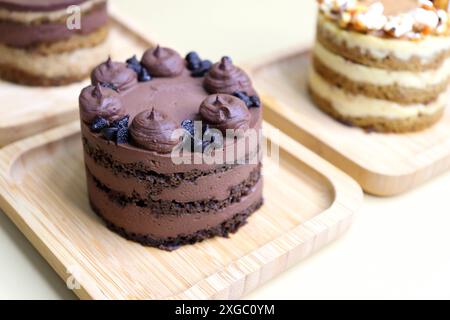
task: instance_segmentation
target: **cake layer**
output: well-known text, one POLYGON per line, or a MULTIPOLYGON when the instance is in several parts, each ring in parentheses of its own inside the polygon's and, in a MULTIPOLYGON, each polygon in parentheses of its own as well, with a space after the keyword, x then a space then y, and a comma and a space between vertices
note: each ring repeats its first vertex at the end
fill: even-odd
POLYGON ((405 133, 409 132, 420 131, 430 127, 441 119, 444 112, 443 108, 432 114, 420 114, 419 116, 396 119, 372 116, 349 116, 341 114, 334 106, 334 104, 328 99, 318 94, 310 88, 310 95, 316 106, 329 115, 342 123, 346 125, 360 127, 369 131, 373 131, 387 133, 405 133))
POLYGON ((332 100, 333 106, 340 114, 352 117, 381 117, 389 119, 405 119, 411 117, 417 117, 421 115, 429 115, 437 113, 448 104, 449 91, 446 91, 439 95, 437 99, 427 104, 419 104, 401 105, 395 102, 371 98, 363 95, 359 95, 351 94, 336 86, 332 85, 321 77, 313 68, 309 68, 309 84, 312 90, 321 97, 332 100))
MULTIPOLYGON (((370 74, 372 70, 367 70, 368 75, 362 73, 357 75, 357 68, 353 69, 349 64, 348 72, 345 72, 345 66, 339 67, 330 66, 330 61, 324 63, 323 60, 314 55, 313 60, 313 64, 316 71, 322 78, 331 84, 340 88, 352 94, 358 95, 364 95, 368 97, 395 102, 405 105, 421 103, 425 104, 437 99, 438 96, 448 88, 449 81, 445 80, 440 83, 428 85, 424 84, 423 86, 418 88, 403 86, 394 82, 381 80, 380 82, 385 82, 391 84, 377 84, 376 75, 377 71, 374 72, 373 81, 371 81, 370 74), (338 71, 335 69, 341 69, 338 71)), ((362 70, 358 72, 366 72, 362 70)), ((389 75, 385 76, 389 79, 389 75)))
MULTIPOLYGON (((33 24, 60 21, 67 18, 67 8, 73 5, 79 6, 80 13, 83 14, 91 10, 96 5, 107 2, 105 0, 74 0, 76 1, 67 0, 63 6, 53 7, 37 8, 24 10, 20 10, 12 8, 7 8, 2 6, 2 0, 0 0, 0 21, 10 21, 25 24, 33 24)), ((31 0, 27 2, 32 3, 31 0)), ((34 2, 40 2, 38 1, 32 1, 34 2)))
POLYGON ((446 85, 450 77, 450 57, 443 61, 442 65, 436 69, 424 71, 395 71, 366 66, 361 64, 355 63, 329 51, 318 42, 314 49, 314 55, 324 66, 333 71, 344 76, 351 81, 379 86, 396 86, 414 89, 422 89, 426 90, 429 87, 446 85))
POLYGON ((86 78, 89 74, 93 67, 103 60, 109 55, 110 49, 109 41, 105 40, 97 46, 78 49, 72 51, 45 55, 28 51, 23 49, 18 49, 0 45, 0 74, 1 78, 15 82, 31 85, 61 85, 86 78))
POLYGON ((43 12, 59 10, 63 9, 71 5, 81 5, 89 0, 0 0, 0 9, 4 9, 13 11, 34 12, 34 11, 43 12))
POLYGON ((11 49, 24 50, 30 54, 47 55, 65 53, 84 48, 89 48, 94 47, 102 43, 107 39, 109 34, 109 30, 108 26, 105 26, 87 35, 75 35, 67 39, 61 41, 49 43, 42 43, 25 49, 9 47, 7 47, 11 49))
MULTIPOLYGON (((146 196, 142 197, 136 193, 129 195, 109 188, 88 171, 88 179, 92 179, 96 187, 107 194, 111 202, 121 207, 126 207, 132 205, 142 208, 146 208, 154 214, 167 214, 171 215, 190 214, 214 212, 225 209, 235 203, 239 202, 251 192, 260 181, 261 175, 260 170, 256 170, 244 181, 234 186, 227 190, 228 196, 224 199, 207 198, 205 194, 200 200, 194 200, 182 202, 173 199, 167 200, 154 200, 150 197, 146 196)), ((176 190, 172 190, 174 199, 177 195, 176 190)))
POLYGON ((27 24, 3 20, 0 21, 0 43, 11 47, 20 48, 27 48, 46 43, 51 43, 61 41, 69 38, 75 35, 87 35, 96 31, 108 23, 107 3, 103 2, 93 7, 88 11, 81 15, 81 28, 72 30, 68 28, 66 18, 59 21, 49 22, 48 21, 37 24, 27 24))
MULTIPOLYGON (((195 181, 200 177, 229 171, 241 164, 208 164, 204 163, 200 164, 175 164, 170 157, 167 158, 160 154, 160 161, 155 161, 157 154, 147 153, 147 156, 142 156, 140 160, 137 153, 133 155, 131 151, 127 154, 131 158, 126 158, 126 152, 120 155, 110 153, 102 148, 105 143, 110 148, 114 148, 106 141, 101 141, 104 139, 97 139, 96 143, 88 138, 83 137, 83 143, 85 156, 91 158, 97 165, 106 169, 112 174, 125 178, 132 178, 145 179, 151 184, 152 188, 157 192, 164 188, 170 188, 177 187, 183 181, 195 181), (155 158, 150 158, 151 154, 155 158)), ((247 165, 257 165, 261 161, 256 155, 247 165)))
POLYGON ((261 200, 251 205, 251 206, 215 227, 210 227, 188 235, 179 235, 175 237, 162 238, 158 238, 145 234, 138 234, 127 231, 124 227, 120 227, 109 221, 102 214, 99 209, 98 210, 91 201, 91 206, 96 214, 104 220, 110 230, 120 235, 126 239, 140 243, 143 245, 148 246, 156 247, 163 250, 172 251, 183 245, 193 244, 211 238, 219 236, 227 238, 230 234, 235 233, 243 226, 247 223, 248 217, 260 208, 263 203, 262 198, 261 200))
POLYGON ((431 36, 415 41, 403 39, 399 39, 385 38, 368 34, 364 34, 345 30, 340 28, 334 23, 320 15, 317 30, 317 39, 326 49, 351 61, 368 66, 391 70, 422 71, 439 68, 450 55, 450 37, 442 36, 431 36))
POLYGON ((153 173, 145 174, 141 173, 138 177, 117 172, 112 173, 112 168, 103 166, 101 162, 97 163, 94 159, 85 154, 85 162, 87 170, 97 179, 108 188, 124 194, 125 197, 130 198, 135 197, 141 199, 184 202, 200 201, 206 199, 226 200, 231 196, 232 189, 249 180, 254 181, 256 176, 260 175, 260 165, 240 165, 227 169, 202 173, 187 173, 184 180, 179 177, 176 181, 174 175, 159 175, 157 176, 153 173))
POLYGON ((253 211, 259 206, 262 200, 262 180, 253 189, 249 191, 247 196, 241 198, 239 202, 236 202, 222 209, 212 212, 207 212, 187 214, 183 213, 174 215, 170 214, 154 214, 151 209, 131 204, 125 206, 121 206, 112 201, 107 192, 98 188, 93 179, 88 176, 88 187, 91 204, 102 217, 107 221, 120 228, 126 229, 127 233, 143 236, 155 240, 168 240, 171 238, 188 237, 200 231, 215 228, 239 214, 249 210, 253 211))

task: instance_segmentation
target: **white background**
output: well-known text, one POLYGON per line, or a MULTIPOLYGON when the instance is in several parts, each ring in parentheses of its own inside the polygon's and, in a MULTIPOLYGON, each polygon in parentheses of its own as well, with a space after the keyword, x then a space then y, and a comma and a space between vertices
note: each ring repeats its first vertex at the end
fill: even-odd
MULTIPOLYGON (((450 298, 450 172, 400 197, 384 199, 366 196, 364 205, 351 229, 344 237, 254 292, 246 298, 254 299, 379 298, 450 298)), ((312 43, 314 35, 315 0, 150 0, 112 0, 124 13, 133 17, 136 22, 149 30, 149 34, 163 45, 173 47, 183 53, 195 49, 203 56, 216 60, 223 55, 231 55, 237 62, 251 62, 282 49, 312 43)), ((76 299, 64 283, 40 256, 4 214, 0 212, 0 299, 76 299)))

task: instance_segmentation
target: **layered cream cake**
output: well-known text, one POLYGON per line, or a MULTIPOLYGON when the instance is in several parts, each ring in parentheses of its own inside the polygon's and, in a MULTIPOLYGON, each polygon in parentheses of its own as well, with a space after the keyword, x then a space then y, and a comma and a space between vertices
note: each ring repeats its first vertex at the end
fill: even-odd
POLYGON ((88 77, 91 70, 109 55, 108 37, 108 17, 106 0, 0 0, 0 78, 10 81, 26 85, 47 86, 62 85, 82 80, 88 77))
POLYGON ((442 116, 449 99, 450 61, 450 36, 448 18, 448 1, 386 0, 377 1, 373 0, 356 1, 352 0, 319 0, 319 12, 316 43, 313 52, 313 61, 309 73, 309 91, 314 102, 322 110, 343 123, 381 132, 406 132, 422 130, 436 123, 442 116))

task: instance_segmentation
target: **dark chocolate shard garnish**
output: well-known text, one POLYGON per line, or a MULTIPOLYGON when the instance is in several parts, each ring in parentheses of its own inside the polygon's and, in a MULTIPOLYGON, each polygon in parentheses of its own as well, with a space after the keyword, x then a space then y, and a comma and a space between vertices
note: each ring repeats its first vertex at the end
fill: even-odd
POLYGON ((104 128, 101 132, 104 138, 109 141, 116 141, 117 135, 117 133, 119 129, 115 127, 111 127, 107 128, 104 128))
POLYGON ((109 121, 99 116, 97 116, 93 121, 90 128, 91 128, 92 131, 97 133, 108 127, 109 127, 109 121))

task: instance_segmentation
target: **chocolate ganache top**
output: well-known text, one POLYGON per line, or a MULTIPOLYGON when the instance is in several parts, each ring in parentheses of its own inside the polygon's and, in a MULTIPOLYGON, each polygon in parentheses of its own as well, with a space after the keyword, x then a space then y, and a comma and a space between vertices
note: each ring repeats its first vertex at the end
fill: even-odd
POLYGON ((58 10, 67 8, 68 6, 75 5, 79 5, 89 0, 0 0, 0 8, 17 11, 37 11, 41 12, 58 10))
POLYGON ((194 121, 203 121, 203 131, 209 128, 216 128, 222 131, 229 129, 260 129, 262 119, 259 99, 256 95, 249 78, 244 71, 233 65, 232 60, 226 57, 213 66, 208 60, 201 60, 197 54, 189 53, 184 60, 175 50, 161 47, 147 50, 140 61, 134 57, 129 59, 126 63, 114 62, 110 59, 92 71, 92 82, 96 87, 90 86, 82 91, 80 98, 80 109, 84 137, 113 151, 116 157, 129 161, 141 159, 143 154, 150 152, 147 156, 147 161, 162 161, 161 156, 167 156, 169 161, 171 149, 183 140, 173 135, 176 130, 182 128, 194 139, 194 121), (115 127, 105 127, 105 133, 101 130, 105 125, 114 126, 110 120, 123 124, 115 127), (124 134, 122 126, 129 123, 128 135, 124 134), (210 90, 213 86, 215 94, 210 95, 210 90), (126 116, 126 121, 116 120, 126 116), (123 137, 129 137, 125 142, 123 137))

